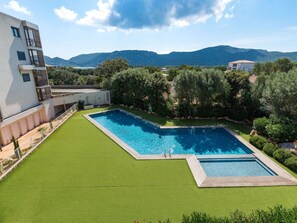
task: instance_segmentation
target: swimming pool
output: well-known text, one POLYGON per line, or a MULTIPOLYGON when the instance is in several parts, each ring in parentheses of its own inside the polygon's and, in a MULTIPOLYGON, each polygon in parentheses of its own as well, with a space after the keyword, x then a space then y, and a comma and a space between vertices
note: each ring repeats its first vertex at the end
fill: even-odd
POLYGON ((257 176, 275 176, 276 174, 260 161, 257 159, 221 159, 223 160, 215 159, 211 159, 207 160, 200 160, 200 163, 205 173, 208 177, 236 177, 257 176))
POLYGON ((205 128, 181 128, 163 129, 120 110, 109 111, 90 115, 93 120, 109 131, 141 155, 152 155, 163 154, 165 149, 167 152, 172 148, 172 154, 182 154, 205 155, 237 155, 252 154, 252 151, 243 144, 225 129, 220 127, 216 128, 209 127, 205 128))

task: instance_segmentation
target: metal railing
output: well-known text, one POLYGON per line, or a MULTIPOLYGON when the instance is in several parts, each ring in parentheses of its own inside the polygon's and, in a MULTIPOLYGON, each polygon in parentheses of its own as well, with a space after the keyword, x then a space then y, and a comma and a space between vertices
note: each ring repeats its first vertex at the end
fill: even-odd
POLYGON ((19 144, 19 148, 21 149, 21 154, 22 158, 17 160, 17 156, 14 154, 1 160, 0 161, 0 180, 4 177, 11 171, 25 158, 32 152, 49 136, 57 129, 69 118, 77 111, 77 104, 75 104, 59 116, 50 122, 45 126, 38 129, 38 133, 32 136, 27 140, 19 144))

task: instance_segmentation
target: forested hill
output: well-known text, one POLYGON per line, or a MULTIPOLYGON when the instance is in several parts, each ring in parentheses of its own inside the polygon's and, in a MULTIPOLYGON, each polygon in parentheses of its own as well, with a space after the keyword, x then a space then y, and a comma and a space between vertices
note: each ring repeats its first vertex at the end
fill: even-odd
POLYGON ((274 61, 274 60, 285 57, 290 59, 293 61, 297 61, 297 52, 284 53, 282 52, 253 49, 245 49, 228 46, 217 46, 215 47, 211 47, 196 51, 190 52, 172 52, 168 54, 159 54, 150 51, 132 50, 115 51, 110 53, 100 53, 84 54, 73 57, 68 60, 63 59, 58 57, 52 58, 45 56, 45 60, 47 65, 66 66, 91 67, 95 67, 99 64, 108 59, 123 58, 128 60, 129 64, 135 66, 177 66, 183 64, 195 66, 207 66, 226 65, 228 62, 236 60, 250 60, 258 62, 274 61))

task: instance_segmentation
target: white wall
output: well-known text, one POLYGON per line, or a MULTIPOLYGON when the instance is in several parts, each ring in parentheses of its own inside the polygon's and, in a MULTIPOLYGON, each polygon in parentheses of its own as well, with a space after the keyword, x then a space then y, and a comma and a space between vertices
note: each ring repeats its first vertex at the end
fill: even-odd
POLYGON ((110 91, 99 91, 95 92, 87 93, 82 93, 58 97, 53 98, 53 105, 56 106, 67 104, 76 103, 80 100, 85 101, 85 104, 99 105, 106 104, 110 104, 110 91))
POLYGON ((0 12, 0 58, 0 105, 2 113, 3 118, 6 118, 38 105, 39 103, 37 96, 36 91, 34 80, 32 72, 22 72, 25 73, 29 73, 31 81, 29 82, 23 82, 22 76, 19 70, 18 65, 29 65, 31 64, 26 43, 23 29, 21 20, 11 17, 0 12), (12 36, 11 25, 20 29, 21 38, 12 36), (17 55, 17 51, 25 52, 26 57, 26 61, 19 61, 17 55))

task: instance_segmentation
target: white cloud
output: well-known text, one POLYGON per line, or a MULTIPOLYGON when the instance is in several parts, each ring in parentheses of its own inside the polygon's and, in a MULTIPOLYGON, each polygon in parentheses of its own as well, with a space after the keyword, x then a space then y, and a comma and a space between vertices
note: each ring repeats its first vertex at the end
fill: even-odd
POLYGON ((224 13, 227 7, 227 5, 233 1, 235 0, 217 0, 217 1, 213 9, 214 10, 214 14, 217 22, 218 21, 224 16, 224 13))
POLYGON ((22 13, 27 15, 31 15, 31 13, 27 8, 20 5, 17 1, 13 0, 9 1, 7 5, 5 5, 3 6, 14 11, 22 13))
POLYGON ((159 30, 167 27, 171 28, 176 27, 183 27, 198 23, 204 23, 211 18, 215 18, 216 22, 224 18, 227 19, 233 18, 233 12, 234 4, 230 4, 237 0, 233 0, 171 0, 162 1, 156 0, 139 0, 135 1, 117 0, 98 0, 96 8, 86 11, 84 16, 78 19, 71 19, 75 20, 76 24, 95 27, 98 32, 121 30, 125 31, 130 30, 159 30))
POLYGON ((230 19, 234 17, 234 14, 232 13, 226 13, 224 17, 226 19, 230 19))
POLYGON ((76 23, 81 25, 94 26, 104 26, 104 25, 110 16, 112 12, 112 8, 115 2, 115 0, 99 0, 97 4, 98 9, 94 9, 86 12, 84 17, 78 20, 77 21, 76 23))
POLYGON ((72 10, 68 9, 64 6, 62 6, 59 8, 54 9, 55 14, 60 18, 64 20, 70 21, 74 21, 77 17, 78 16, 77 13, 72 10))

